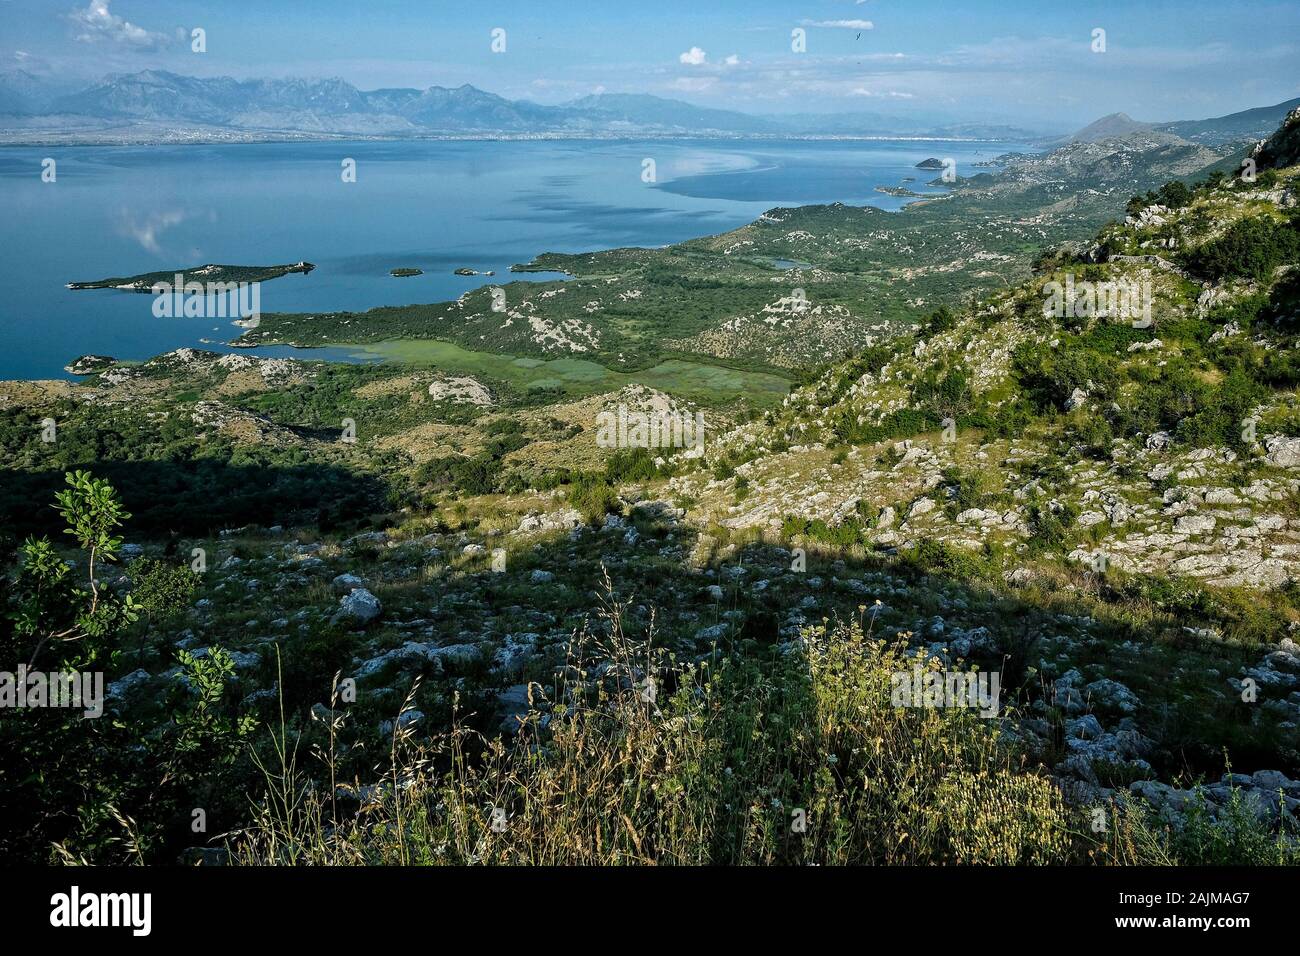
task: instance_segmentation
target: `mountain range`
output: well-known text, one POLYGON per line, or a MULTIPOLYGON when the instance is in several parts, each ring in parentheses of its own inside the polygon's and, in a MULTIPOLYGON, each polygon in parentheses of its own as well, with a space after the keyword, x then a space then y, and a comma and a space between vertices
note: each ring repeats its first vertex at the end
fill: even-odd
MULTIPOLYGON (((589 95, 561 105, 544 105, 524 100, 511 100, 466 84, 459 87, 391 88, 363 91, 342 80, 196 78, 154 70, 108 77, 86 88, 52 91, 36 77, 21 71, 0 76, 0 115, 6 128, 46 130, 156 126, 318 134, 399 136, 475 134, 566 134, 781 135, 819 133, 847 135, 882 134, 943 134, 920 125, 867 113, 790 118, 762 117, 643 94, 606 93, 589 95)), ((1016 139, 1035 135, 1032 131, 968 126, 959 134, 974 137, 1009 134, 1016 139)))
MULTIPOLYGON (((0 74, 0 136, 11 142, 40 137, 76 136, 82 139, 159 138, 194 136, 242 136, 604 135, 736 135, 931 136, 944 138, 1050 140, 1039 131, 979 122, 946 123, 862 113, 759 116, 642 94, 601 93, 553 106, 510 99, 466 85, 457 87, 391 88, 364 91, 343 80, 199 78, 155 69, 111 76, 86 87, 21 71, 0 74)), ((1161 132, 1207 144, 1266 137, 1299 99, 1210 119, 1143 124, 1121 113, 1101 119, 1075 134, 1075 141, 1090 141, 1138 131, 1161 132)))

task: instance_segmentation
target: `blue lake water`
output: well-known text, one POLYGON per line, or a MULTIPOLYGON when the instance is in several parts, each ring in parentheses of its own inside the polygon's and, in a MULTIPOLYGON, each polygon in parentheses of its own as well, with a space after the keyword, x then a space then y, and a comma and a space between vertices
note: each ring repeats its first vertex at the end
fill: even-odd
MULTIPOLYGON (((5 148, 0 158, 0 379, 67 377, 63 366, 82 353, 140 360, 184 345, 217 349, 240 332, 226 320, 153 317, 153 296, 109 290, 68 291, 65 283, 216 263, 252 266, 309 260, 319 267, 308 276, 290 275, 261 285, 261 311, 335 311, 450 299, 487 282, 555 278, 508 273, 509 266, 546 251, 575 252, 630 245, 656 246, 739 227, 771 207, 837 201, 896 210, 908 201, 874 191, 915 177, 908 187, 922 193, 936 173, 913 167, 928 156, 954 157, 960 174, 974 174, 971 164, 1026 146, 1014 143, 656 140, 652 141, 427 141, 152 147, 5 148), (42 158, 57 160, 57 181, 41 182, 42 158), (424 276, 394 279, 387 273, 398 266, 424 269, 424 276), (457 267, 496 271, 495 278, 454 276, 457 267), (340 174, 345 157, 356 162, 356 182, 344 183, 340 174), (643 160, 654 159, 655 183, 643 181, 643 160)), ((257 354, 293 354, 293 349, 259 349, 257 354)), ((336 357, 315 349, 303 357, 336 357)))

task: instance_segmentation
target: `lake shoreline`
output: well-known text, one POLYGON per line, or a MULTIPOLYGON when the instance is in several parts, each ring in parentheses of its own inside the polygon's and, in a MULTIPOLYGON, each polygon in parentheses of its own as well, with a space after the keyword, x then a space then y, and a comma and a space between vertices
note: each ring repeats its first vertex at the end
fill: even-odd
MULTIPOLYGON (((223 330, 201 322, 164 322, 118 296, 91 297, 84 307, 66 287, 68 268, 122 278, 70 283, 78 290, 128 287, 131 294, 153 291, 143 280, 176 273, 147 271, 147 259, 165 254, 193 262, 287 262, 275 253, 308 251, 317 265, 310 284, 275 285, 263 292, 262 315, 361 315, 375 309, 449 303, 479 292, 489 283, 554 281, 574 274, 546 266, 540 248, 565 257, 628 248, 654 250, 723 234, 753 223, 765 210, 819 205, 835 196, 890 212, 907 206, 876 191, 929 152, 918 138, 757 136, 727 137, 704 134, 690 137, 594 137, 542 140, 480 137, 275 142, 240 151, 136 150, 118 145, 90 147, 84 155, 59 159, 59 186, 26 186, 47 211, 50 238, 0 271, 0 288, 7 288, 17 314, 52 316, 36 332, 0 328, 0 354, 8 353, 0 378, 12 381, 70 380, 65 367, 80 354, 106 354, 139 361, 183 347, 210 346, 269 354, 268 346, 247 340, 248 329, 223 330), (455 232, 456 247, 444 246, 408 214, 406 230, 339 231, 335 214, 298 216, 292 205, 277 215, 264 206, 250 219, 231 191, 251 173, 264 173, 267 192, 317 195, 339 179, 331 143, 356 142, 361 184, 340 188, 378 190, 365 204, 371 209, 439 209, 480 195, 497 195, 487 204, 475 199, 471 233, 455 232), (142 213, 123 207, 89 211, 74 199, 88 172, 130 189, 137 181, 152 194, 142 213), (639 143, 659 157, 660 182, 642 182, 639 143), (89 254, 61 239, 70 229, 108 239, 89 254), (240 224, 255 224, 267 220, 253 239, 277 229, 289 238, 249 243, 240 224), (390 273, 395 263, 424 271, 417 284, 396 283, 390 273), (590 182, 571 176, 579 168, 599 175, 601 203, 589 202, 590 182), (153 194, 159 182, 185 200, 173 211, 153 194), (579 157, 572 144, 599 141, 610 148, 579 157), (803 172, 811 163, 831 176, 810 185, 803 172), (197 175, 214 184, 195 200, 192 187, 197 175), (557 192, 544 183, 557 174, 567 177, 557 192), (57 268, 59 293, 50 292, 48 273, 57 268), (480 276, 454 275, 470 261, 480 276), (673 190, 677 180, 692 181, 690 193, 673 190), (460 143, 448 153, 436 147, 439 142, 460 143), (854 144, 879 143, 863 152, 854 144)), ((14 183, 24 179, 18 146, 0 154, 14 183)), ((1024 145, 1000 141, 994 149, 968 150, 966 163, 1024 145)), ((319 354, 316 344, 288 338, 274 346, 319 354)))

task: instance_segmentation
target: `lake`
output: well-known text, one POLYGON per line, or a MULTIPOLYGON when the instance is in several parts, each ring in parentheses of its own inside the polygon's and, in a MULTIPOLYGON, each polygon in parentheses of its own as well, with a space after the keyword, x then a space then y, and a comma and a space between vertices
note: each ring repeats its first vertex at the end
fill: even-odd
MULTIPOLYGON (((929 156, 955 158, 959 174, 973 175, 971 165, 1026 146, 1007 142, 736 140, 532 141, 427 141, 142 147, 0 148, 0 379, 69 377, 63 367, 78 355, 92 353, 139 360, 185 345, 218 350, 239 331, 224 320, 154 317, 152 296, 109 290, 68 291, 65 283, 216 263, 256 266, 310 260, 317 270, 263 283, 262 311, 337 311, 445 300, 490 281, 553 280, 555 275, 509 274, 508 267, 545 251, 576 252, 629 245, 656 246, 736 228, 775 206, 839 201, 896 210, 910 200, 877 193, 876 187, 905 185, 920 193, 936 174, 913 166, 929 156), (41 181, 43 158, 56 159, 56 182, 41 181), (421 277, 393 278, 388 270, 405 266, 425 270, 421 277), (497 273, 495 278, 454 276, 460 267, 497 273), (343 160, 355 160, 356 182, 342 181, 343 160), (654 182, 645 181, 646 160, 653 160, 654 182)), ((262 348, 255 354, 354 360, 347 351, 262 348)))

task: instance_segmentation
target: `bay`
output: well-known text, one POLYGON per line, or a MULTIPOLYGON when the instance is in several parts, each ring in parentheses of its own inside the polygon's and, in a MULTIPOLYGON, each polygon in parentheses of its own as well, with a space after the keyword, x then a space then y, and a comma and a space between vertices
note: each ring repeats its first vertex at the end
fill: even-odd
MULTIPOLYGON (((630 245, 657 246, 742 226, 772 207, 836 201, 897 211, 910 200, 878 193, 875 187, 905 185, 919 193, 939 192, 924 184, 937 174, 914 166, 929 156, 953 157, 962 175, 974 174, 971 164, 1026 146, 988 142, 696 140, 568 140, 341 142, 123 147, 0 148, 0 380, 69 377, 63 366, 83 353, 138 361, 185 345, 222 351, 239 330, 224 319, 155 318, 152 296, 111 290, 67 290, 66 283, 207 264, 263 265, 310 260, 317 270, 262 283, 263 312, 352 310, 450 299, 485 283, 554 280, 554 274, 510 274, 509 267, 545 251, 576 252, 630 245), (42 159, 56 159, 56 181, 42 182, 42 159), (344 182, 341 172, 346 159, 355 161, 356 182, 344 182), (420 268, 423 276, 393 278, 392 268, 420 268), (455 276, 462 266, 496 276, 455 276)), ((356 361, 356 350, 297 350, 271 347, 256 353, 356 361)))

